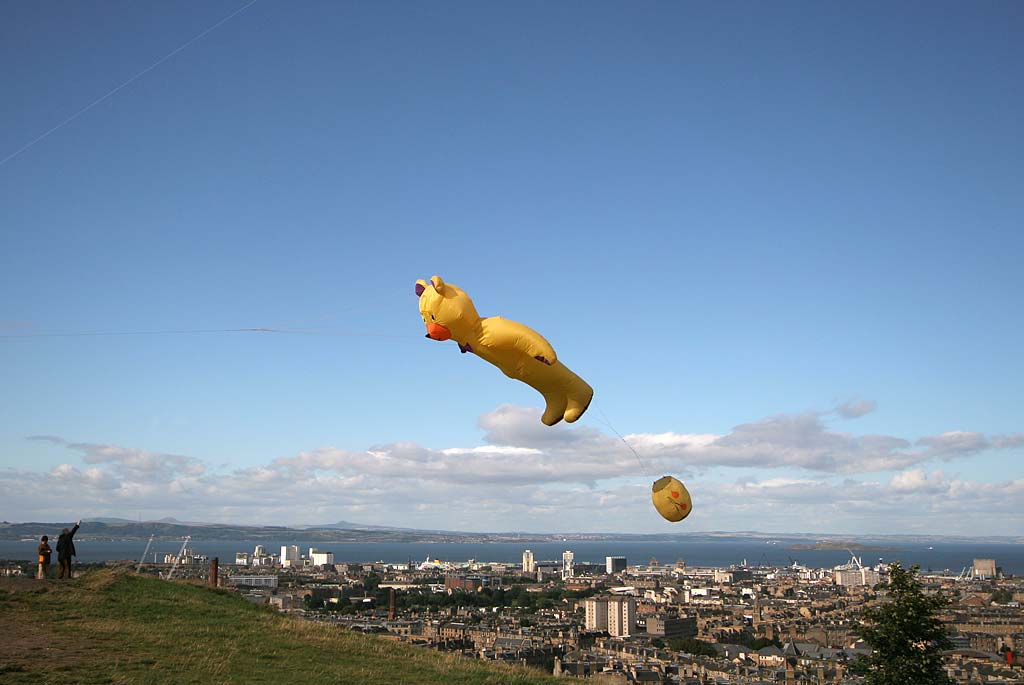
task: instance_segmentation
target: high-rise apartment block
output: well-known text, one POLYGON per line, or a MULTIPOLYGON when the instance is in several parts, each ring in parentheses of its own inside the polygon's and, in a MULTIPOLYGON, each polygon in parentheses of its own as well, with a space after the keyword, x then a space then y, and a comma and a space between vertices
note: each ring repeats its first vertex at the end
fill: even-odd
POLYGON ((636 618, 636 600, 632 597, 619 596, 610 598, 608 604, 608 633, 613 636, 629 636, 635 632, 636 618))
POLYGON ((299 566, 300 558, 299 548, 296 544, 289 546, 281 546, 280 562, 283 567, 299 566))
POLYGON ((574 555, 572 551, 566 550, 562 556, 562 579, 573 578, 573 573, 574 555))
POLYGON ((629 636, 635 632, 636 618, 636 603, 635 598, 628 596, 594 597, 584 600, 585 616, 585 626, 587 630, 606 630, 610 635, 620 637, 629 636))
POLYGON ((585 627, 587 630, 600 631, 604 631, 608 629, 607 614, 607 598, 592 597, 584 600, 585 618, 585 627))
POLYGON ((627 565, 627 561, 626 557, 618 556, 607 556, 605 560, 606 562, 606 573, 612 575, 626 570, 627 565))
POLYGON ((522 571, 526 574, 533 574, 536 570, 536 565, 534 555, 531 550, 524 550, 522 558, 522 571))

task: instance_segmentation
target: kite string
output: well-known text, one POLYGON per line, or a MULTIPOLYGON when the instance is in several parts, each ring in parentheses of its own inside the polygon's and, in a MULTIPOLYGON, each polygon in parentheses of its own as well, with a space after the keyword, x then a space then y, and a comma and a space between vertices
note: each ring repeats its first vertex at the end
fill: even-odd
POLYGON ((28 338, 51 337, 82 337, 105 336, 152 335, 196 334, 211 333, 244 332, 276 333, 284 331, 268 328, 227 328, 223 329, 177 329, 155 330, 117 331, 85 331, 42 333, 22 333, 0 334, 0 338, 28 338))
POLYGON ((243 6, 196 35, 141 71, 119 85, 80 109, 59 123, 4 158, 0 159, 0 165, 4 164, 27 150, 50 135, 71 122, 86 112, 109 98, 205 36, 247 9, 253 5, 258 0, 252 0, 243 6))
POLYGON ((597 420, 602 423, 610 429, 634 455, 643 470, 647 471, 648 467, 635 449, 629 443, 619 431, 613 426, 608 418, 601 408, 597 406, 597 410, 605 420, 599 419, 597 420))
POLYGON ((316 335, 365 338, 380 338, 410 340, 409 336, 367 332, 354 332, 349 330, 337 329, 251 327, 247 328, 197 329, 128 330, 110 331, 78 331, 0 334, 0 339, 53 338, 98 337, 205 334, 226 333, 250 333, 271 334, 316 335))
MULTIPOLYGON (((247 333, 280 334, 366 338, 381 338, 407 340, 416 340, 415 336, 400 335, 354 330, 355 326, 338 327, 295 324, 252 327, 228 328, 191 328, 177 329, 73 331, 41 332, 4 332, 0 325, 0 339, 99 337, 161 335, 180 335, 226 333, 247 333)), ((360 304, 333 310, 326 319, 336 319, 341 315, 347 316, 378 307, 382 300, 398 296, 397 288, 393 293, 389 291, 364 300, 360 304)), ((411 290, 403 288, 401 293, 408 294, 411 290)))

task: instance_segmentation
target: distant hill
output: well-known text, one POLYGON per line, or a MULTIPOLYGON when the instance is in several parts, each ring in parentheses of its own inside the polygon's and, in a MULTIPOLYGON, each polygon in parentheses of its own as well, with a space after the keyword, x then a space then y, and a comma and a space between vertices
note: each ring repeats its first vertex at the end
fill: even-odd
POLYGON ((291 527, 302 529, 304 528, 313 529, 329 529, 352 530, 373 530, 396 531, 413 531, 417 529, 398 527, 355 523, 346 521, 339 521, 334 523, 319 525, 313 525, 307 526, 303 525, 291 527))
MULTIPOLYGON (((241 526, 218 524, 173 523, 161 521, 142 522, 109 519, 85 521, 75 538, 85 540, 141 540, 153 535, 158 539, 180 539, 188 535, 198 540, 296 541, 331 542, 456 542, 466 539, 460 534, 380 528, 291 528, 283 526, 241 526)), ((73 522, 29 522, 25 523, 0 523, 0 539, 17 540, 57 534, 62 528, 72 526, 73 522)))
MULTIPOLYGON (((244 541, 351 543, 366 542, 435 542, 468 543, 505 542, 516 543, 609 541, 658 542, 742 541, 782 545, 797 549, 888 549, 894 546, 927 545, 946 543, 1024 543, 1024 537, 1001 536, 875 535, 860 536, 798 533, 772 534, 753 531, 722 531, 636 534, 614 533, 582 533, 480 532, 429 530, 362 524, 344 521, 312 526, 252 526, 212 523, 182 522, 169 517, 158 521, 136 521, 114 518, 86 519, 77 535, 78 539, 107 540, 146 540, 151 534, 162 540, 180 540, 186 536, 205 541, 220 540, 244 541)), ((19 540, 57 534, 62 528, 72 526, 74 522, 32 522, 18 523, 0 522, 0 540, 19 540)))
POLYGON ((565 682, 536 671, 464 658, 346 631, 333 626, 302 621, 250 603, 228 591, 134 575, 128 569, 104 569, 65 583, 36 581, 22 578, 0 578, 0 633, 8 637, 0 651, 0 682, 20 685, 90 683, 176 684, 181 683, 407 683, 415 685, 554 685, 565 682))

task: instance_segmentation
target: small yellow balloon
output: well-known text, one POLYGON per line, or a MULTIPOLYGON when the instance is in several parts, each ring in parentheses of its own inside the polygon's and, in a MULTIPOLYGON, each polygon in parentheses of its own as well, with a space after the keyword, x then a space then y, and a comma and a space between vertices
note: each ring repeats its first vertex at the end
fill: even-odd
POLYGON ((652 500, 655 507, 661 516, 671 522, 677 522, 687 517, 692 510, 692 501, 689 493, 684 485, 677 479, 671 476, 664 476, 653 483, 652 490, 652 500))

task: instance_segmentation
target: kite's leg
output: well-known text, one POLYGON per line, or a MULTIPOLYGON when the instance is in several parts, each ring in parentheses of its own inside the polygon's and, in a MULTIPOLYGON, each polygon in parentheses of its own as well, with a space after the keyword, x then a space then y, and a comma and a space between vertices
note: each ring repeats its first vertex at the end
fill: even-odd
POLYGON ((566 411, 567 399, 565 395, 560 393, 542 393, 546 402, 546 408, 541 420, 545 425, 552 426, 562 420, 566 411))
POLYGON ((577 395, 571 395, 568 399, 567 404, 567 408, 564 414, 564 419, 570 423, 576 421, 588 408, 593 397, 593 393, 591 392, 583 396, 577 395))

